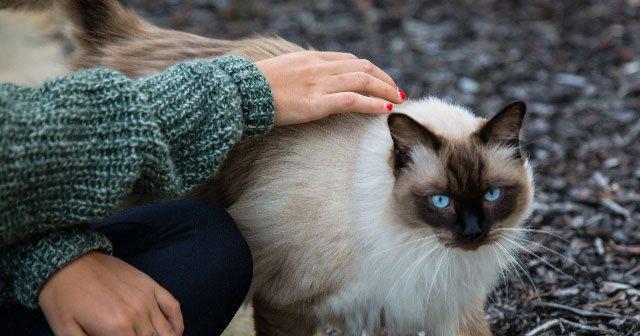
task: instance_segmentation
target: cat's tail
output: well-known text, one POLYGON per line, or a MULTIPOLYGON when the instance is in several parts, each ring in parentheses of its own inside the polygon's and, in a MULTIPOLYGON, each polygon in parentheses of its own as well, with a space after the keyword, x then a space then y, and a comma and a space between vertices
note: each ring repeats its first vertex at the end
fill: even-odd
POLYGON ((28 10, 37 10, 46 9, 52 7, 55 1, 53 0, 0 0, 0 9, 28 10))
POLYGON ((198 58, 212 58, 230 54, 241 55, 256 61, 287 53, 305 50, 299 46, 278 37, 256 37, 233 41, 209 38, 170 29, 163 29, 146 22, 131 10, 124 8, 115 0, 59 0, 63 5, 63 10, 73 23, 74 28, 73 37, 78 48, 71 64, 76 69, 100 66, 113 68, 134 77, 160 71, 173 64, 184 60, 198 58))
MULTIPOLYGON (((141 75, 131 67, 123 70, 116 62, 126 62, 125 58, 117 58, 115 51, 128 42, 142 41, 147 36, 160 29, 146 22, 132 11, 123 7, 117 0, 0 0, 0 9, 19 10, 44 10, 53 11, 70 23, 67 27, 67 34, 73 41, 76 48, 69 65, 74 70, 100 66, 116 68, 130 75, 141 75)), ((138 59, 145 56, 137 55, 138 59)))
POLYGON ((160 65, 162 57, 158 53, 165 53, 164 57, 171 51, 156 43, 159 36, 163 35, 163 30, 145 21, 130 9, 124 7, 116 0, 56 0, 56 7, 71 23, 69 34, 75 45, 75 51, 70 61, 71 68, 75 70, 96 67, 107 67, 116 69, 130 76, 139 76, 163 69, 167 64, 160 65))
POLYGON ((208 38, 174 30, 160 28, 147 22, 129 9, 125 8, 115 0, 0 0, 0 8, 41 8, 49 6, 59 9, 72 24, 70 35, 77 48, 70 62, 72 70, 96 67, 106 67, 118 70, 129 76, 136 77, 160 71, 173 64, 184 60, 198 58, 212 58, 230 54, 241 55, 256 61, 287 53, 305 50, 303 48, 278 37, 257 37, 234 41, 208 38))

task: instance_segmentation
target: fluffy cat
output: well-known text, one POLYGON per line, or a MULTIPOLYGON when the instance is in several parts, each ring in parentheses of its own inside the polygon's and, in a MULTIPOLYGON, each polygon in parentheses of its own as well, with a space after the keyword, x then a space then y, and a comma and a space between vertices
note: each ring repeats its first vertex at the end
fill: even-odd
MULTIPOLYGON (((333 326, 353 335, 378 334, 384 329, 391 334, 408 334, 423 330, 429 335, 490 335, 490 328, 484 318, 484 300, 512 259, 513 245, 503 233, 519 226, 530 214, 533 191, 532 172, 519 146, 519 135, 525 113, 524 103, 511 103, 489 120, 474 116, 468 109, 430 97, 396 106, 400 112, 386 116, 338 115, 308 124, 276 128, 266 136, 237 145, 218 174, 189 196, 225 205, 250 245, 255 263, 251 298, 254 308, 257 335, 310 335, 320 327, 333 326)), ((181 60, 239 53, 255 61, 303 48, 278 38, 257 38, 235 41, 210 39, 153 26, 111 0, 61 1, 75 28, 74 36, 78 47, 73 64, 77 68, 109 66, 134 77, 158 71, 181 60)))

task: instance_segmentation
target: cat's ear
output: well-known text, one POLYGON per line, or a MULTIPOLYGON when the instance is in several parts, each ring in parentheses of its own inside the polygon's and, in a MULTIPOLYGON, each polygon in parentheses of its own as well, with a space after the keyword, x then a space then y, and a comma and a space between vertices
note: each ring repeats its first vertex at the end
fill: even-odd
POLYGON ((481 141, 485 143, 495 143, 516 147, 516 156, 520 157, 520 132, 526 112, 526 106, 522 101, 517 101, 509 104, 484 124, 477 134, 481 141))
POLYGON ((411 150, 417 146, 421 145, 434 150, 438 151, 442 145, 442 139, 425 127, 407 115, 398 113, 389 114, 388 123, 390 132, 394 145, 394 153, 395 157, 394 164, 396 172, 403 168, 407 167, 412 161, 411 154, 411 150))

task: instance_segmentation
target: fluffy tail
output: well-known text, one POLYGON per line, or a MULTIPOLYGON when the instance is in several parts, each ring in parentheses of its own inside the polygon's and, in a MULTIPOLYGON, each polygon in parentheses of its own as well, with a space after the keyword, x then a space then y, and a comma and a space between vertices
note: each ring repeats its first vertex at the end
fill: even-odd
POLYGON ((37 10, 46 9, 52 7, 54 0, 0 0, 0 9, 6 9, 29 10, 37 10))
POLYGON ((161 71, 172 64, 188 59, 217 57, 228 54, 242 55, 254 61, 260 60, 287 53, 304 50, 303 48, 277 37, 257 37, 234 41, 208 38, 173 30, 159 28, 147 22, 130 10, 123 7, 115 0, 0 0, 0 8, 17 8, 28 9, 54 7, 62 11, 63 15, 72 23, 71 36, 77 48, 70 62, 72 70, 95 67, 107 67, 116 69, 130 76, 135 77, 161 71))

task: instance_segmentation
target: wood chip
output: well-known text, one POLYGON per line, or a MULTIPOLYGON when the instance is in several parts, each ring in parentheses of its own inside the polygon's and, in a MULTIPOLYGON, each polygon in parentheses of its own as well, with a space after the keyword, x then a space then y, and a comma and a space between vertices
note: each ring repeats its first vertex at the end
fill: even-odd
POLYGON ((601 204, 615 214, 623 217, 628 220, 631 216, 631 212, 614 201, 610 199, 601 199, 600 202, 601 204))
POLYGON ((554 327, 558 325, 566 324, 575 328, 587 331, 595 332, 599 333, 602 332, 601 328, 592 326, 585 324, 568 320, 563 318, 556 319, 550 320, 535 328, 525 334, 525 336, 533 336, 537 335, 554 327))
POLYGON ((605 317, 616 318, 620 316, 612 313, 603 312, 599 312, 589 311, 569 306, 555 303, 541 301, 536 304, 541 307, 552 308, 568 311, 577 315, 588 317, 605 317))

